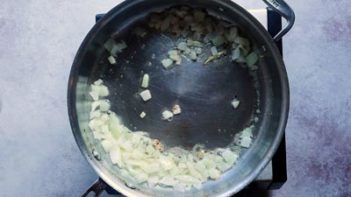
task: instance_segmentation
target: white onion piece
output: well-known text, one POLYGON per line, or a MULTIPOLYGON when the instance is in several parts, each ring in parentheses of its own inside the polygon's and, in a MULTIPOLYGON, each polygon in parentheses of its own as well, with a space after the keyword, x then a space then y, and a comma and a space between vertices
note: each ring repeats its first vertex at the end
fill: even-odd
POLYGON ((95 102, 96 101, 99 99, 99 93, 97 92, 90 92, 89 94, 95 102))
POLYGON ((117 146, 115 147, 112 149, 111 149, 109 153, 111 161, 113 164, 117 164, 120 167, 122 167, 122 160, 120 151, 118 147, 117 146))
POLYGON ((173 117, 174 116, 172 112, 168 110, 166 110, 162 112, 162 120, 166 120, 171 121, 173 117))
POLYGON ((109 63, 113 65, 114 64, 116 64, 116 60, 115 57, 111 56, 109 56, 108 59, 109 63))
POLYGON ((245 148, 249 148, 251 144, 252 140, 251 138, 242 138, 239 143, 239 145, 245 148))
POLYGON ((143 77, 141 85, 142 88, 148 88, 149 85, 150 77, 148 74, 144 74, 143 77))
POLYGON ((152 97, 150 90, 145 90, 140 93, 139 94, 143 101, 145 101, 145 102, 150 100, 152 97))
POLYGON ((99 103, 99 109, 103 112, 105 112, 109 110, 111 106, 109 101, 107 100, 100 100, 99 103))
POLYGON ((139 116, 141 119, 145 118, 146 117, 146 113, 145 112, 141 112, 139 116))
POLYGON ((95 81, 93 84, 98 86, 103 84, 103 82, 100 78, 99 80, 95 81))
POLYGON ((180 106, 178 105, 174 105, 172 108, 172 113, 175 115, 179 115, 181 112, 182 111, 180 106))
POLYGON ((187 44, 184 42, 180 42, 177 46, 178 49, 182 51, 185 51, 187 48, 187 44))
POLYGON ((258 59, 258 55, 254 52, 250 53, 246 58, 246 62, 248 66, 252 66, 257 63, 258 59))
POLYGON ((109 152, 113 147, 113 142, 110 140, 104 139, 106 140, 102 140, 101 143, 102 146, 105 151, 105 152, 109 152))
POLYGON ((239 100, 235 98, 231 103, 234 109, 237 109, 239 107, 240 103, 240 101, 239 100))
POLYGON ((173 60, 169 59, 165 59, 161 61, 161 62, 165 69, 169 69, 172 65, 173 64, 173 60))

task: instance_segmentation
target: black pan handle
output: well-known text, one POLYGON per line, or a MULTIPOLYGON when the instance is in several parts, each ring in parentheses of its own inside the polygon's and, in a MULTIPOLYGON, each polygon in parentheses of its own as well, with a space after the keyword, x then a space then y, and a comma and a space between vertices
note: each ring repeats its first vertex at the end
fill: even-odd
POLYGON ((291 7, 283 0, 263 0, 269 7, 270 8, 281 15, 281 16, 287 20, 287 25, 278 33, 273 37, 275 41, 279 41, 284 35, 290 31, 293 26, 295 22, 295 14, 291 7))
POLYGON ((82 196, 83 197, 87 197, 90 193, 94 193, 94 195, 95 197, 99 197, 100 195, 107 187, 106 183, 99 178, 99 179, 94 182, 90 187, 82 196))

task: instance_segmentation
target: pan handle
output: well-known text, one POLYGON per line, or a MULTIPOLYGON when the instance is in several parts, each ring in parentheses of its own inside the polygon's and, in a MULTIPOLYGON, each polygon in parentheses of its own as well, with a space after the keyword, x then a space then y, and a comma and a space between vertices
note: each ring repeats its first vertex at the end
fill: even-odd
POLYGON ((100 178, 94 182, 90 187, 82 196, 83 197, 87 197, 90 193, 94 193, 94 197, 99 197, 102 192, 107 188, 107 186, 100 178))
POLYGON ((272 38, 276 41, 279 41, 284 35, 290 31, 293 26, 295 22, 295 14, 291 7, 283 0, 263 0, 269 7, 270 8, 281 15, 281 16, 287 20, 287 25, 278 33, 272 38))

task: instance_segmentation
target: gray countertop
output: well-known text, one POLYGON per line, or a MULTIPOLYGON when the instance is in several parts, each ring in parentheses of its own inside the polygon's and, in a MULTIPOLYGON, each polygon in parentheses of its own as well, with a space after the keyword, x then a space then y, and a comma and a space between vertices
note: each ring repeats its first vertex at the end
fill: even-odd
MULTIPOLYGON (((95 13, 104 13, 120 1, 106 0, 46 1, 19 0, 15 1, 3 1, 0 7, 0 172, 0 197, 25 196, 78 196, 98 177, 80 153, 71 133, 66 106, 66 86, 71 63, 82 40, 94 23, 95 13)), ((287 131, 288 182, 279 190, 267 195, 281 197, 301 197, 327 196, 344 197, 351 196, 351 139, 351 71, 350 66, 351 54, 351 0, 314 0, 306 1, 298 0, 289 2, 296 12, 297 17, 296 26, 284 39, 284 56, 290 80, 291 90, 291 110, 287 131)), ((262 1, 236 0, 247 8, 263 7, 262 1)))

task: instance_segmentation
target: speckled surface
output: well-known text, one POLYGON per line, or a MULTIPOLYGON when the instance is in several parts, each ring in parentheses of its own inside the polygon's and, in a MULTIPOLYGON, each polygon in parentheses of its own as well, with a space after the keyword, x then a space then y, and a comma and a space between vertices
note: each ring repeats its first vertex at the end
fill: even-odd
MULTIPOLYGON (((67 115, 66 102, 66 87, 70 66, 79 44, 94 23, 94 15, 108 10, 119 1, 105 0, 69 1, 18 0, 14 1, 2 1, 0 8, 0 156, 0 197, 25 196, 78 196, 96 179, 96 175, 80 153, 72 136, 67 115)), ((351 196, 351 113, 351 71, 350 67, 351 55, 351 0, 313 0, 307 1, 297 0, 289 2, 295 10, 297 17, 296 26, 285 39, 285 59, 291 86, 291 111, 287 131, 288 182, 279 190, 272 192, 267 196, 288 197, 303 196, 310 197, 346 197, 351 196)), ((259 7, 263 5, 260 1, 251 1, 237 0, 247 7, 259 7)))

